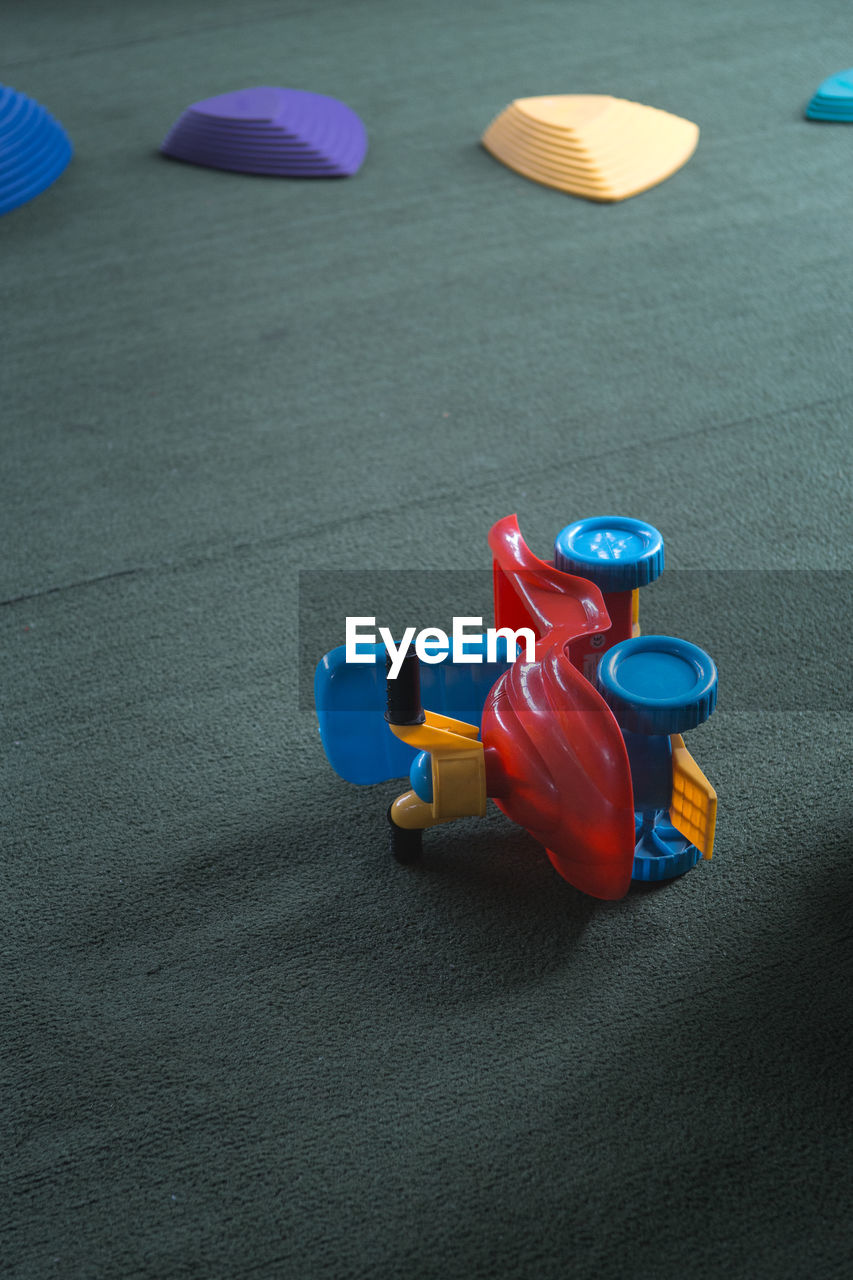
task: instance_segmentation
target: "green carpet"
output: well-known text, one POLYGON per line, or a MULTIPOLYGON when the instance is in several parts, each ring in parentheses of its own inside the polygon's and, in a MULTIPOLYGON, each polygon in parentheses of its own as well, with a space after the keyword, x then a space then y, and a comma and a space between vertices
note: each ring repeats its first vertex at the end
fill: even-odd
POLYGON ((851 1274, 850 470, 853 129, 804 122, 801 111, 822 78, 853 63, 848 6, 839 3, 532 0, 325 3, 12 0, 3 27, 0 80, 42 101, 72 135, 76 158, 53 189, 1 220, 3 811, 0 1276, 626 1280, 819 1280, 851 1274), (668 573, 643 595, 644 627, 686 636, 719 659, 720 708, 688 742, 721 797, 715 858, 678 882, 602 905, 559 880, 539 847, 498 813, 429 833, 422 867, 407 871, 388 862, 384 813, 396 784, 355 789, 329 769, 309 701, 312 663, 341 640, 354 595, 429 601, 435 625, 488 601, 488 526, 513 510, 539 555, 569 519, 613 510, 652 521, 667 538, 668 573), (515 96, 604 91, 673 111, 701 124, 698 152, 672 180, 625 204, 602 207, 535 186, 497 164, 476 143, 489 120, 515 96), (183 107, 202 96, 254 84, 283 84, 338 95, 365 119, 371 150, 357 177, 333 183, 253 179, 165 161, 155 148, 183 107))

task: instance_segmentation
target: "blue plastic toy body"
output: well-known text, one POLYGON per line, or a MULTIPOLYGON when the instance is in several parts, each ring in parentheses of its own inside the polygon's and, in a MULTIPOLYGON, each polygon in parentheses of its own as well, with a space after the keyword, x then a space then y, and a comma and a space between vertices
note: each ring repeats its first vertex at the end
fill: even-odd
MULTIPOLYGON (((330 764, 341 777, 352 783, 369 784, 407 776, 417 752, 390 732, 385 717, 386 698, 385 645, 361 645, 358 651, 375 656, 374 663, 347 664, 345 646, 336 647, 322 658, 315 671, 315 703, 323 746, 330 764)), ((506 639, 497 637, 497 662, 485 662, 485 643, 467 641, 466 648, 470 654, 481 653, 484 660, 481 664, 451 662, 447 646, 430 645, 431 652, 445 654, 442 663, 422 665, 421 694, 426 709, 479 725, 485 700, 497 680, 508 668, 506 639)))

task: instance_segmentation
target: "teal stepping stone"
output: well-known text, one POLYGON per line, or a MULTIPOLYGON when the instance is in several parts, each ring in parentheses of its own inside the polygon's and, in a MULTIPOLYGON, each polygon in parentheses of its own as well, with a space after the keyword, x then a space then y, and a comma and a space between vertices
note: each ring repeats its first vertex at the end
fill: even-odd
POLYGON ((805 114, 808 119, 835 122, 853 122, 853 68, 835 74, 821 84, 807 106, 805 114))

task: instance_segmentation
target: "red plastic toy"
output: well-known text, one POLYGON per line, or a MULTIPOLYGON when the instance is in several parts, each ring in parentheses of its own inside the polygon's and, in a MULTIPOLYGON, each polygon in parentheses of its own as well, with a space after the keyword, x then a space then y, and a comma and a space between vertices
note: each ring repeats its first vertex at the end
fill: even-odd
MULTIPOLYGON (((639 635, 638 592, 663 570, 663 541, 652 525, 619 517, 592 518, 566 527, 557 538, 554 564, 541 560, 526 546, 515 516, 507 516, 491 529, 496 626, 516 632, 527 627, 535 634, 534 660, 510 662, 486 695, 480 725, 422 709, 419 660, 412 648, 396 678, 387 680, 386 722, 400 743, 417 753, 410 767, 411 790, 396 798, 388 811, 393 851, 399 861, 408 862, 420 855, 423 829, 464 815, 483 815, 488 797, 544 847, 557 872, 581 890, 602 899, 622 898, 633 880, 657 880, 679 875, 712 852, 717 797, 684 745, 681 733, 706 719, 715 706, 717 674, 712 660, 693 644, 667 637, 639 635)), ((331 728, 329 690, 346 687, 337 651, 319 664, 316 689, 324 740, 331 759, 346 731, 331 728)), ((349 713, 356 733, 365 732, 366 755, 399 766, 400 752, 386 752, 365 713, 349 713)))

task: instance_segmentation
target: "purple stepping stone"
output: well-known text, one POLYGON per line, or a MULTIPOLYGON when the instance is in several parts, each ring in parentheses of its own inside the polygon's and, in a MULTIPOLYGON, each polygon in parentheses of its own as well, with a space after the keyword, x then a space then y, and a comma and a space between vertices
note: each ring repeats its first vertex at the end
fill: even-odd
POLYGON ((267 159, 262 161, 250 159, 244 156, 234 159, 224 156, 220 152, 210 153, 196 150, 191 153, 183 154, 177 151, 172 153, 173 158, 204 166, 260 176, 295 177, 333 177, 346 176, 344 171, 328 165, 308 164, 304 162, 274 162, 267 159))
POLYGON ((238 154, 242 151, 267 153, 277 156, 286 156, 324 159, 328 164, 328 155, 325 148, 335 143, 337 133, 324 131, 322 137, 318 134, 311 146, 300 141, 273 135, 266 135, 247 138, 222 130, 214 132, 202 125, 188 122, 182 125, 179 133, 175 132, 173 140, 183 146, 211 148, 218 148, 238 154))
POLYGON ((344 153, 337 147, 335 162, 328 160, 328 152, 301 150, 295 151, 284 146, 279 147, 268 143, 256 146, 228 144, 203 138, 183 136, 170 144, 170 154, 176 158, 216 167, 248 172, 267 173, 283 176, 314 173, 318 176, 344 176, 350 166, 359 157, 350 150, 344 153))
POLYGON ((187 130, 170 141, 169 150, 174 157, 218 167, 227 167, 239 170, 243 164, 264 170, 265 166, 271 173, 291 174, 303 170, 316 170, 334 175, 345 175, 358 161, 360 152, 357 138, 345 150, 331 134, 315 149, 293 147, 289 144, 265 141, 250 145, 214 139, 187 130), (333 154, 334 161, 328 159, 333 154))
POLYGON ((327 96, 304 91, 270 87, 262 87, 235 91, 197 102, 186 109, 164 139, 160 149, 166 155, 192 163, 255 174, 282 176, 350 176, 359 170, 367 150, 367 135, 362 121, 345 103, 327 96))

